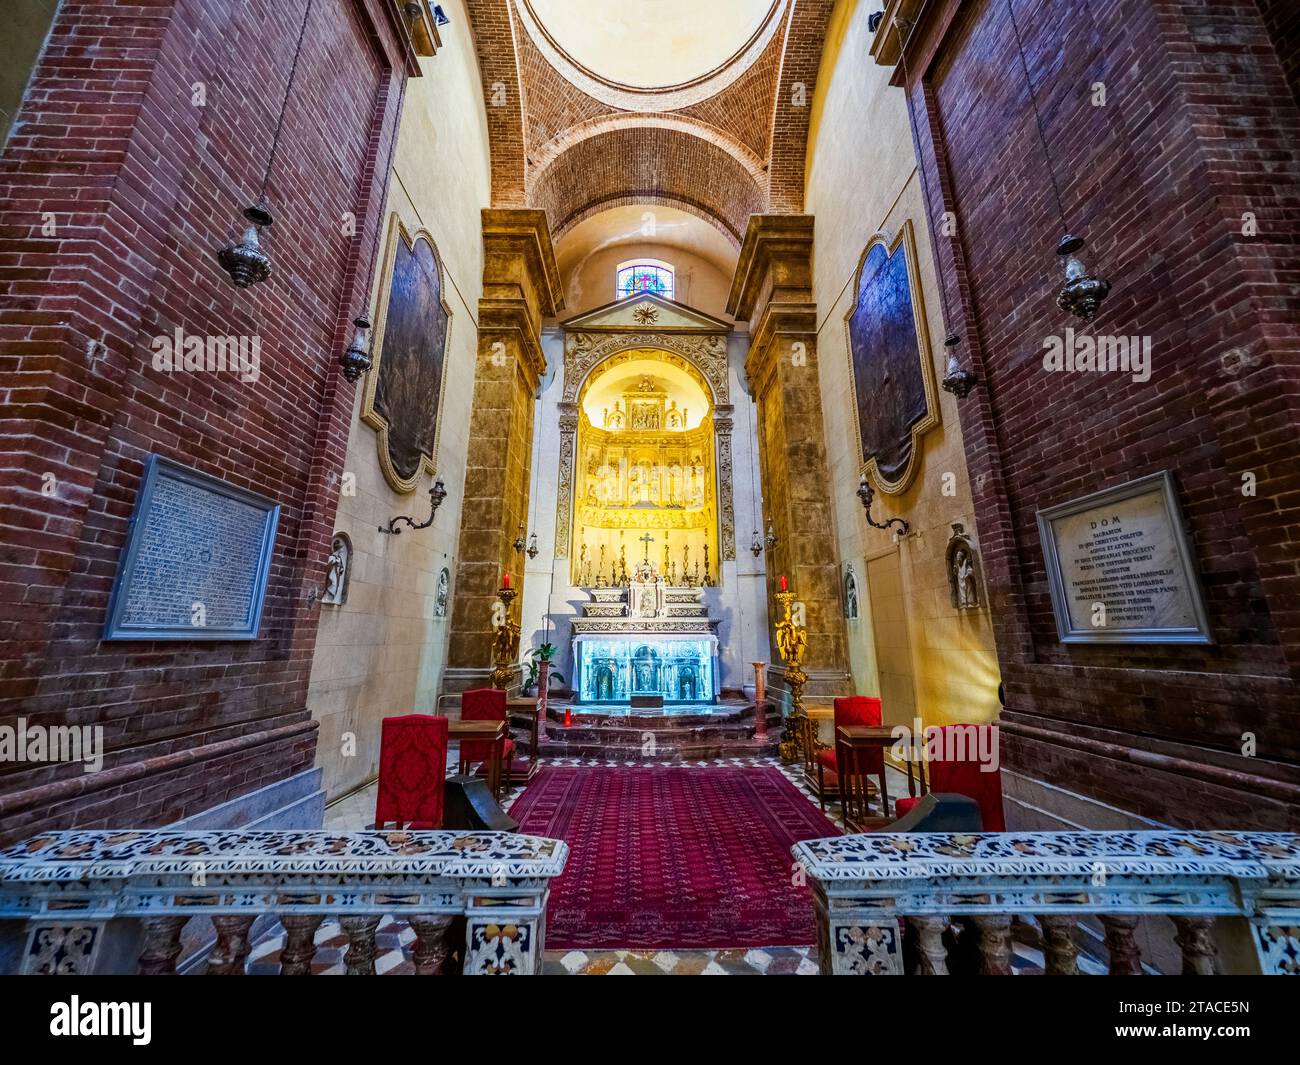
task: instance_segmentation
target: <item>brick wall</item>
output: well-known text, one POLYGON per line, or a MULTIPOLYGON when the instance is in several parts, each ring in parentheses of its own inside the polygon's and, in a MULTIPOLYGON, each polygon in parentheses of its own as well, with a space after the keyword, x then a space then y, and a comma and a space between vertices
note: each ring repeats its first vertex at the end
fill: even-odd
POLYGON ((1078 323, 1054 306, 1060 278, 1053 250, 1061 231, 1005 0, 933 5, 908 54, 908 91, 929 179, 931 231, 941 233, 941 212, 956 213, 957 236, 934 238, 951 321, 982 383, 960 409, 1007 698, 1003 719, 1006 763, 1017 771, 1138 814, 1178 825, 1295 827, 1300 806, 1300 465, 1300 367, 1295 300, 1300 209, 1300 117, 1259 8, 1250 2, 1090 0, 1087 15, 1067 0, 1013 0, 1070 228, 1090 242, 1084 259, 1115 288, 1092 329, 1098 334, 1151 336, 1153 375, 1145 385, 1120 374, 1070 376, 1042 370, 1043 339, 1078 323), (1057 641, 1035 511, 1163 468, 1174 471, 1202 576, 1215 642, 1212 646, 1068 647, 1057 641), (1257 757, 1241 755, 1246 732, 1258 739, 1257 757), (1258 479, 1254 498, 1240 491, 1246 473, 1258 479), (1257 220, 1257 235, 1242 232, 1247 212, 1257 220), (1105 105, 1092 104, 1095 84, 1105 85, 1105 105))
POLYGON ((267 198, 277 218, 264 241, 276 269, 271 281, 236 291, 215 261, 261 184, 305 8, 262 0, 179 0, 135 5, 64 1, 0 167, 0 388, 5 414, 0 446, 5 491, 0 516, 0 721, 104 726, 105 771, 86 775, 80 766, 0 766, 0 840, 46 827, 160 823, 181 817, 312 766, 314 737, 304 698, 317 618, 304 593, 322 578, 354 394, 334 366, 362 297, 382 211, 383 167, 397 122, 409 59, 379 0, 314 0, 267 198), (106 608, 146 455, 152 451, 276 499, 283 506, 259 639, 248 642, 100 642, 106 608), (251 384, 230 373, 161 373, 151 367, 151 338, 180 327, 188 334, 261 336, 261 376, 251 384), (356 235, 345 234, 346 213, 356 216, 356 235))

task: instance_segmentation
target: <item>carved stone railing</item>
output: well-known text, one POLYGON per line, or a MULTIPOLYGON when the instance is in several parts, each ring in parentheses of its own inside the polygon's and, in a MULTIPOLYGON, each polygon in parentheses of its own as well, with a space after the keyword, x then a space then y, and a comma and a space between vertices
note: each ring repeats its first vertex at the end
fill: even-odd
POLYGON ((349 975, 375 973, 375 931, 386 914, 407 920, 417 936, 412 957, 418 974, 436 974, 453 948, 447 935, 458 917, 466 919, 463 970, 468 975, 536 974, 541 968, 545 909, 551 880, 563 871, 568 847, 562 841, 502 832, 161 831, 54 831, 0 852, 0 920, 25 921, 27 933, 18 972, 94 972, 105 940, 115 941, 103 953, 120 952, 124 936, 111 933, 129 926, 141 974, 175 973, 183 926, 193 917, 212 918, 217 940, 206 961, 209 973, 241 974, 251 948, 250 933, 257 917, 274 914, 286 931, 280 972, 295 975, 310 973, 316 931, 327 916, 336 917, 350 944, 343 960, 349 975))
POLYGON ((1078 973, 1077 922, 1094 916, 1102 925, 1111 974, 1137 974, 1144 970, 1135 932, 1139 918, 1164 915, 1173 921, 1186 975, 1228 972, 1300 975, 1300 836, 1282 833, 1149 831, 1143 832, 995 833, 870 833, 801 842, 791 849, 814 890, 822 973, 869 975, 948 975, 958 952, 983 974, 1009 973, 1013 915, 1037 917, 1047 974, 1078 973))

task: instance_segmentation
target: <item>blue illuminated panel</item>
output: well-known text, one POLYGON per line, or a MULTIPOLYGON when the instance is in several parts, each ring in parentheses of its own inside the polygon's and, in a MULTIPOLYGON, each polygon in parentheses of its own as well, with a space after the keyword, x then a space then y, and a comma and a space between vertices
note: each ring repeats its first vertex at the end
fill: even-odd
POLYGON ((582 651, 579 697, 582 702, 627 702, 632 695, 662 695, 666 702, 707 702, 713 699, 713 661, 710 641, 661 638, 647 638, 643 640, 585 641, 582 651))

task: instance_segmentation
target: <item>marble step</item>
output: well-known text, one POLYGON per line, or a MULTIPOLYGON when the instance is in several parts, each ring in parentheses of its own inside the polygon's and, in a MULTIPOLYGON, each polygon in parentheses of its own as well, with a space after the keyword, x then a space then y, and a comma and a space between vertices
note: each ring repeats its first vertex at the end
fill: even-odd
POLYGON ((656 763, 696 761, 729 757, 759 757, 775 755, 780 734, 771 733, 764 742, 753 738, 740 740, 694 740, 683 742, 663 743, 657 742, 649 753, 641 743, 631 744, 591 743, 549 736, 540 744, 542 758, 576 757, 617 761, 652 762, 656 763))
MULTIPOLYGON (((548 707, 546 735, 539 745, 541 755, 625 759, 641 759, 648 739, 653 739, 653 760, 682 760, 729 756, 751 756, 767 754, 775 747, 781 728, 779 712, 770 704, 765 705, 768 736, 764 741, 755 737, 757 721, 754 705, 737 703, 670 713, 654 710, 618 713, 586 710, 573 713, 571 725, 564 726, 564 707, 548 707)), ((512 733, 523 754, 531 753, 531 735, 518 718, 512 733)))
MULTIPOLYGON (((698 710, 666 708, 667 712, 654 709, 615 712, 589 708, 580 711, 575 709, 572 715, 573 727, 604 728, 626 728, 669 732, 699 728, 738 725, 753 728, 757 720, 753 704, 733 709, 717 707, 698 710)), ((564 708, 550 705, 547 714, 548 725, 564 725, 564 708)), ((766 717, 770 725, 780 721, 780 713, 769 704, 766 717)))

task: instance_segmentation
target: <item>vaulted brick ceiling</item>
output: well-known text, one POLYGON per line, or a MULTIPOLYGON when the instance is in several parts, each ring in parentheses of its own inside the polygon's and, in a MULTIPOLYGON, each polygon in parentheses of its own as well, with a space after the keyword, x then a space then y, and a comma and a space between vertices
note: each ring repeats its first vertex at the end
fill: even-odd
POLYGON ((708 220, 738 246, 750 214, 767 211, 786 213, 802 211, 807 130, 825 31, 835 0, 767 0, 769 7, 759 10, 758 26, 722 64, 660 89, 616 80, 603 56, 599 71, 586 67, 565 49, 565 41, 542 21, 546 8, 539 0, 468 0, 488 103, 495 206, 535 206, 547 211, 556 240, 577 223, 609 207, 631 203, 680 207, 708 220))

